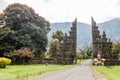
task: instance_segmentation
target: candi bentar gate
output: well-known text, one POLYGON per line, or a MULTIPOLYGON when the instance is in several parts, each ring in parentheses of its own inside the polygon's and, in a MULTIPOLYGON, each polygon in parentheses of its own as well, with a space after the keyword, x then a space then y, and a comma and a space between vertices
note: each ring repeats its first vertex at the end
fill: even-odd
POLYGON ((111 42, 111 40, 106 37, 106 34, 104 30, 102 35, 100 35, 100 31, 98 29, 98 25, 97 27, 96 23, 92 17, 91 18, 92 26, 91 24, 92 28, 92 42, 93 46, 92 44, 93 48, 93 51, 92 49, 93 55, 93 59, 97 59, 98 61, 102 61, 103 60, 104 61, 104 65, 120 65, 120 61, 118 57, 119 56, 115 56, 119 53, 113 53, 112 50, 112 46, 113 42, 111 42))
MULTIPOLYGON (((116 55, 117 55, 117 53, 113 53, 112 50, 113 41, 112 43, 111 40, 106 37, 106 34, 104 30, 102 35, 100 35, 100 32, 97 25, 96 24, 96 23, 92 17, 91 19, 91 23, 92 21, 91 27, 92 25, 91 29, 92 27, 92 43, 93 49, 92 47, 93 60, 96 59, 99 61, 102 61, 104 58, 104 65, 120 65, 120 59, 119 61, 118 56, 113 56, 116 55)), ((57 55, 52 59, 53 63, 58 64, 73 64, 77 63, 76 48, 77 50, 77 19, 75 19, 72 23, 71 31, 69 31, 69 37, 66 32, 65 34, 65 37, 63 39, 61 44, 60 42, 60 50, 59 50, 57 55)))
MULTIPOLYGON (((114 56, 118 54, 119 53, 113 53, 112 50, 113 42, 109 39, 107 37, 105 32, 104 30, 102 35, 100 35, 100 32, 97 25, 96 24, 96 23, 92 17, 91 16, 91 20, 92 24, 91 23, 92 29, 92 42, 93 50, 92 48, 93 59, 98 59, 96 60, 100 61, 104 60, 104 65, 120 65, 120 61, 118 57, 119 56, 114 56)), ((66 64, 70 64, 77 63, 76 51, 77 43, 77 19, 75 19, 72 23, 71 31, 69 31, 69 37, 65 32, 65 36, 63 40, 63 43, 60 43, 60 48, 59 52, 60 54, 58 58, 57 59, 57 63, 66 64)))
POLYGON ((68 64, 75 64, 77 61, 76 53, 77 45, 77 19, 75 19, 72 23, 71 31, 69 31, 69 37, 65 32, 65 37, 63 39, 63 43, 60 43, 60 47, 59 54, 60 52, 60 57, 62 61, 61 63, 68 64))

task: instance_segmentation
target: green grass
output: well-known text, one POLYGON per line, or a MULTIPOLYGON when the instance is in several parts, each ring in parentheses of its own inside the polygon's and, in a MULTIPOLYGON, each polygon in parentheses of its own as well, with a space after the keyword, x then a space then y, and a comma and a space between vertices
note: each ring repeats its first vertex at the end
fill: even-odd
POLYGON ((109 67, 105 66, 94 66, 94 69, 100 73, 104 75, 106 75, 104 76, 108 79, 106 80, 120 80, 120 66, 107 66, 109 67))
POLYGON ((36 76, 43 74, 41 73, 46 73, 52 71, 59 70, 71 67, 73 65, 47 65, 49 66, 43 65, 9 65, 8 67, 7 65, 5 69, 1 69, 0 67, 0 80, 19 80, 17 79, 21 80, 18 78, 23 78, 33 76, 33 77, 36 76))

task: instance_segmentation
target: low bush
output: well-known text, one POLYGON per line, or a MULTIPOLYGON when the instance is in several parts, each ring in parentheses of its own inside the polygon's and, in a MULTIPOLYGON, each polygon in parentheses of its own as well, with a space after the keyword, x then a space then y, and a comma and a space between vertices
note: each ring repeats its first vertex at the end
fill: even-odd
POLYGON ((0 57, 0 68, 5 68, 6 66, 7 65, 11 63, 11 59, 9 59, 4 57, 0 57))
POLYGON ((30 48, 22 47, 22 48, 15 51, 14 53, 16 53, 11 57, 14 57, 14 61, 13 59, 14 64, 30 64, 31 59, 35 58, 34 57, 34 55, 31 49, 30 48))

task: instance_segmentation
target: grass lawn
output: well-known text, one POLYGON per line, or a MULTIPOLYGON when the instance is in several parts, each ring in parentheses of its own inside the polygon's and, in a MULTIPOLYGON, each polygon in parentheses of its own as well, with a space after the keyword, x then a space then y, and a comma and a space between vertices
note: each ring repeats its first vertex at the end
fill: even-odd
POLYGON ((105 66, 94 66, 93 68, 97 71, 101 73, 102 74, 104 74, 107 79, 108 80, 120 80, 120 66, 107 66, 109 67, 105 66))
MULTIPOLYGON (((43 73, 46 73, 52 71, 59 70, 71 67, 73 65, 51 65, 49 64, 48 66, 44 65, 9 65, 5 67, 7 68, 3 69, 0 68, 0 80, 20 80, 21 77, 22 78, 33 76, 34 77, 39 75, 43 73)), ((22 80, 24 79, 21 79, 22 80)))

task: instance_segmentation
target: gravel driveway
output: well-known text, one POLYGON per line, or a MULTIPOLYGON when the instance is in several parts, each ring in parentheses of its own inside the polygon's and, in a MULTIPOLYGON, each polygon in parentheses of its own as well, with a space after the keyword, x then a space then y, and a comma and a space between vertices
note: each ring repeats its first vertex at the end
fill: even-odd
POLYGON ((90 65, 91 61, 92 60, 87 60, 89 61, 80 64, 68 69, 55 72, 48 74, 45 75, 40 77, 37 79, 34 80, 95 80, 93 76, 93 70, 90 65))

